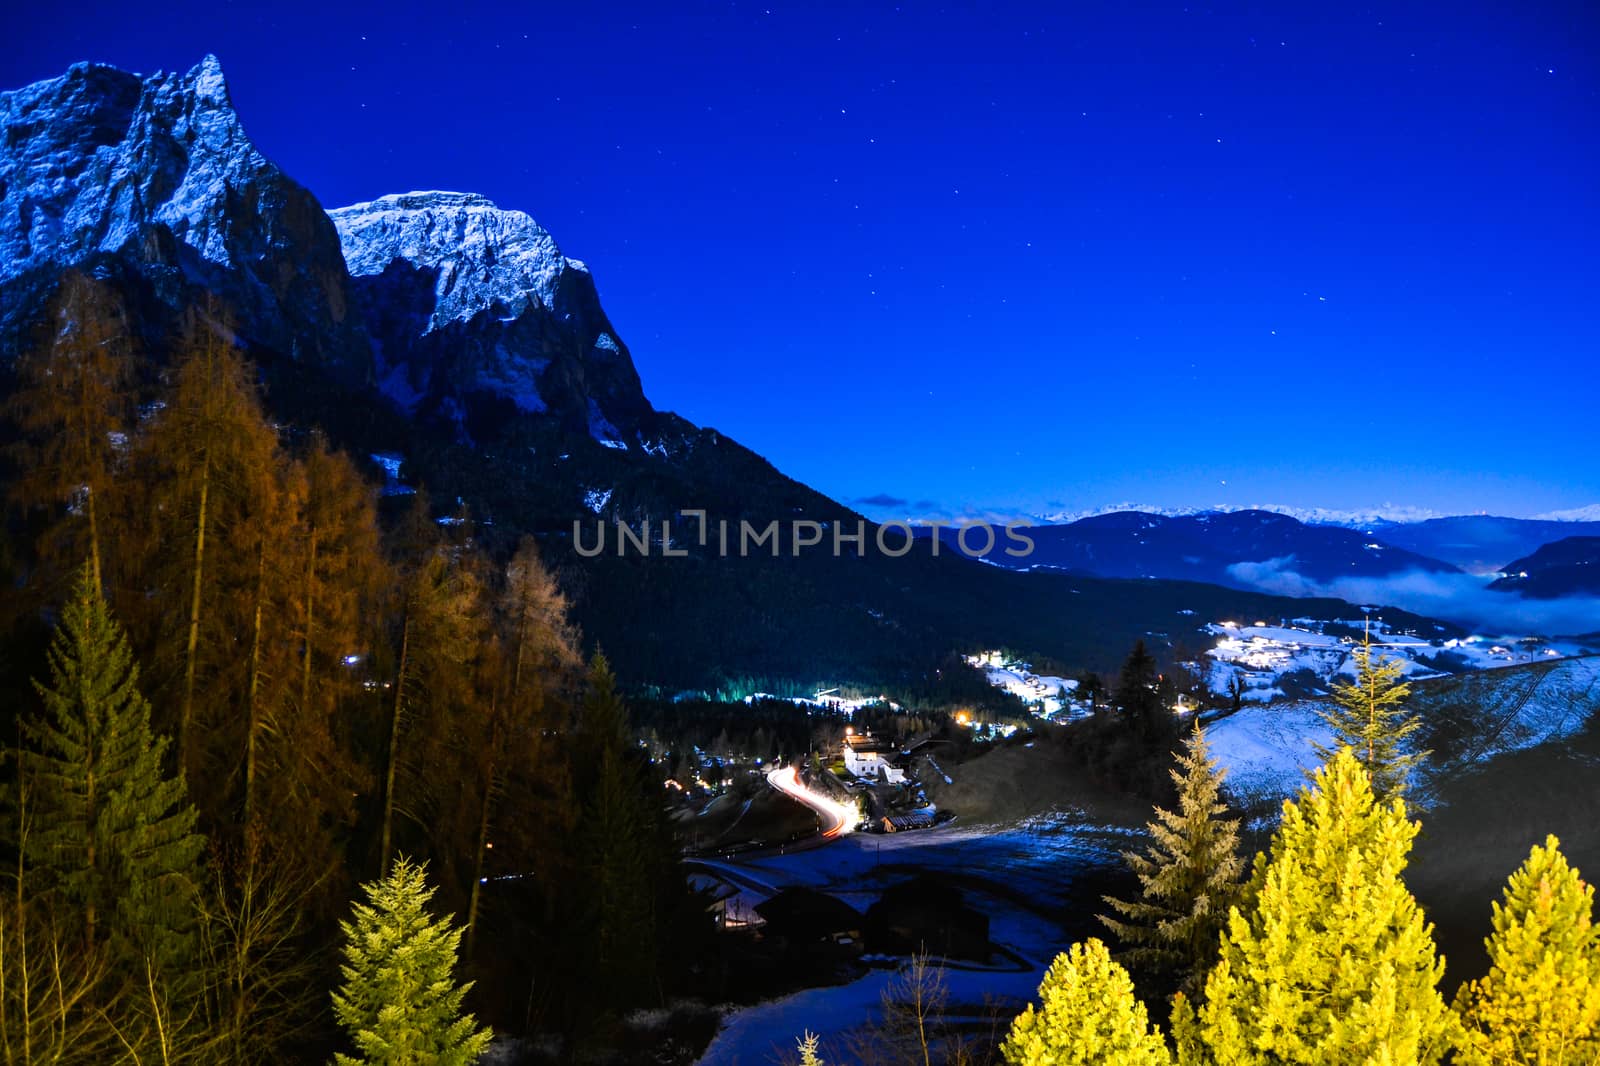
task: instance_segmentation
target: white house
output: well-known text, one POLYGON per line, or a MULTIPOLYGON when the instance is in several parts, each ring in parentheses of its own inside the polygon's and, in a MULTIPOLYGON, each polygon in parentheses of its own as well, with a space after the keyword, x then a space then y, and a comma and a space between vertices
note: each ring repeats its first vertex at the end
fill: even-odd
POLYGON ((857 777, 873 781, 879 780, 881 771, 884 780, 891 784, 905 783, 904 770, 891 764, 885 757, 890 751, 889 746, 867 734, 860 735, 848 735, 845 739, 843 758, 847 770, 857 777))

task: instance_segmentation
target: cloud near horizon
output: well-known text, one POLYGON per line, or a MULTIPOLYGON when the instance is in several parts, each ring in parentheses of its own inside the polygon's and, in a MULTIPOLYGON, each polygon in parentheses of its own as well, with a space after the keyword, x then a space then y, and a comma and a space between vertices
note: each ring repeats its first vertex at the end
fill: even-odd
POLYGON ((1325 583, 1297 573, 1293 556, 1231 565, 1227 570, 1235 579, 1269 593, 1298 597, 1329 596, 1355 603, 1392 606, 1496 635, 1580 636, 1600 632, 1600 597, 1580 596, 1543 600, 1488 588, 1487 579, 1461 573, 1434 573, 1410 570, 1380 578, 1362 577, 1340 578, 1325 583))

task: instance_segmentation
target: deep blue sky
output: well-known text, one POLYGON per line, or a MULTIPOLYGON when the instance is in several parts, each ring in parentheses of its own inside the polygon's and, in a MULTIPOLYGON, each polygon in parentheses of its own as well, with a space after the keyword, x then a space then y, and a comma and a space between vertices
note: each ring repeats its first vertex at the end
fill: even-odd
POLYGON ((540 219, 570 255, 586 260, 655 404, 734 435, 790 474, 840 498, 897 497, 910 509, 1090 507, 1123 500, 1155 504, 1404 505, 1517 514, 1600 503, 1600 331, 1596 229, 1600 208, 1600 18, 1590 4, 1083 4, 967 5, 760 2, 686 5, 476 4, 43 4, 8 19, 0 85, 17 86, 90 58, 145 72, 189 67, 207 50, 220 56, 239 112, 258 146, 330 206, 413 188, 476 190, 540 219))

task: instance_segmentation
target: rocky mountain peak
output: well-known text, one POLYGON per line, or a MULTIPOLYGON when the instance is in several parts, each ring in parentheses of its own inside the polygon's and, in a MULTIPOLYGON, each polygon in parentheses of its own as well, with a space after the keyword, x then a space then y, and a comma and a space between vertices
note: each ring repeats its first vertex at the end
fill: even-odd
POLYGON ((42 306, 61 271, 116 262, 118 267, 145 278, 168 304, 180 303, 192 287, 206 288, 231 302, 243 334, 253 342, 290 356, 362 364, 366 344, 347 319, 347 281, 335 231, 315 199, 254 148, 232 104, 221 63, 211 54, 186 72, 140 76, 101 64, 79 62, 59 77, 0 94, 0 284, 6 285, 5 334, 24 337, 28 323, 16 320, 42 306))
POLYGON ((433 410, 458 420, 482 401, 509 401, 519 412, 552 414, 571 430, 623 447, 651 412, 630 357, 602 310, 592 277, 584 264, 563 254, 550 233, 522 211, 503 209, 481 194, 419 190, 331 210, 367 324, 379 343, 379 375, 385 393, 407 410, 433 410))
POLYGON ((427 191, 383 196, 376 200, 329 211, 341 238, 349 271, 357 277, 381 274, 396 258, 437 273, 430 329, 448 322, 469 320, 476 314, 493 308, 501 317, 520 314, 533 302, 553 310, 563 274, 569 270, 586 271, 582 263, 564 257, 549 232, 522 211, 502 210, 488 198, 474 193, 427 191))
POLYGON ((60 262, 96 252, 122 250, 148 224, 159 222, 208 261, 230 267, 236 260, 224 226, 224 201, 230 190, 279 172, 253 147, 233 109, 219 61, 210 55, 185 74, 161 73, 145 78, 100 64, 76 63, 65 75, 0 95, 0 121, 8 134, 0 150, 0 180, 5 184, 0 206, 0 277, 14 276, 42 262, 60 262))

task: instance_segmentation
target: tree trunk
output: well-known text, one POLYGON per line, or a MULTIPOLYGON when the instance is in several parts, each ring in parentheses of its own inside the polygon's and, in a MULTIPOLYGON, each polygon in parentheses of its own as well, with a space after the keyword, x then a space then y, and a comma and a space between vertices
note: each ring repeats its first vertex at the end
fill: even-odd
POLYGON ((89 528, 91 573, 96 592, 101 595, 106 595, 102 579, 101 557, 95 499, 95 495, 91 486, 87 496, 86 510, 89 528))
POLYGON ((192 574, 192 588, 188 622, 184 690, 181 706, 177 755, 179 768, 186 768, 189 755, 189 735, 192 718, 199 626, 200 627, 206 530, 207 526, 211 459, 208 448, 202 461, 199 500, 192 574))
POLYGON ((260 726, 260 675, 262 620, 265 576, 265 536, 258 543, 258 569, 253 618, 253 624, 247 697, 247 729, 244 806, 243 821, 247 829, 252 825, 254 812, 254 796, 257 765, 257 737, 260 726))
POLYGON ((528 608, 526 594, 519 598, 519 605, 516 639, 516 648, 510 697, 514 708, 521 691, 521 681, 526 652, 528 620, 527 622, 528 608))
POLYGON ((487 846, 487 837, 494 794, 496 769, 492 754, 487 767, 485 787, 481 802, 480 817, 475 856, 473 876, 468 909, 465 937, 467 959, 472 959, 487 846))
POLYGON ((490 733, 477 839, 465 937, 468 957, 472 956, 484 868, 488 846, 487 837, 496 788, 497 761, 501 736, 501 726, 497 696, 491 696, 490 711, 490 733))
POLYGON ((80 445, 83 451, 85 483, 87 487, 86 504, 86 513, 89 529, 90 560, 92 576, 96 592, 101 595, 105 594, 102 578, 101 557, 95 499, 94 480, 91 472, 95 453, 95 432, 91 419, 94 406, 87 396, 88 388, 87 375, 80 372, 80 384, 79 407, 82 421, 80 445))
POLYGON ((303 652, 300 707, 302 713, 307 713, 309 708, 312 672, 312 654, 313 642, 312 635, 315 617, 314 603, 315 572, 318 544, 317 529, 313 526, 309 534, 308 553, 303 594, 304 607, 303 614, 303 652))
MULTIPOLYGON (((85 817, 86 837, 86 862, 90 871, 96 871, 97 865, 96 831, 98 818, 97 785, 95 773, 92 767, 87 772, 85 817)), ((95 943, 96 915, 93 892, 85 905, 85 919, 86 943, 91 944, 95 943)))
POLYGON ((395 686, 395 701, 392 716, 385 784, 385 795, 380 842, 380 875, 387 875, 389 865, 395 795, 396 768, 409 657, 409 640, 412 620, 409 608, 402 629, 402 644, 395 686))

